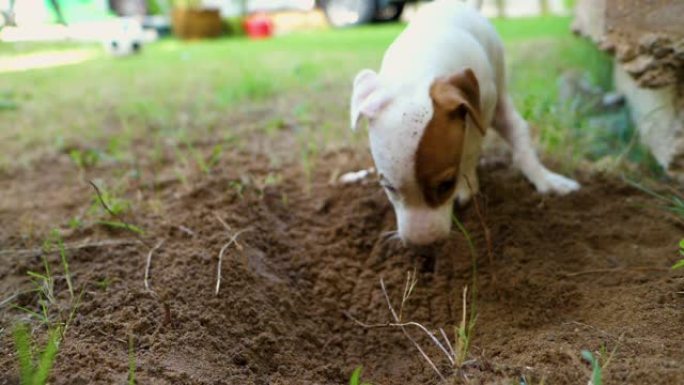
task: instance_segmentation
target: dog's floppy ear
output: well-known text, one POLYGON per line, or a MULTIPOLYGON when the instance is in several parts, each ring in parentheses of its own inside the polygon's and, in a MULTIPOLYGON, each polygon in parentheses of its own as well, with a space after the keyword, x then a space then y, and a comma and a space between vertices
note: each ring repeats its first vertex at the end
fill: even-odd
POLYGON ((371 118, 376 117, 387 104, 389 101, 389 97, 385 90, 383 90, 377 73, 369 69, 365 69, 358 73, 354 81, 353 90, 351 100, 351 118, 350 125, 353 131, 357 129, 362 117, 371 118))
POLYGON ((479 83, 470 67, 451 76, 444 80, 438 81, 442 84, 434 89, 434 93, 435 101, 448 110, 457 113, 463 111, 469 117, 483 136, 486 132, 486 128, 482 120, 479 83))

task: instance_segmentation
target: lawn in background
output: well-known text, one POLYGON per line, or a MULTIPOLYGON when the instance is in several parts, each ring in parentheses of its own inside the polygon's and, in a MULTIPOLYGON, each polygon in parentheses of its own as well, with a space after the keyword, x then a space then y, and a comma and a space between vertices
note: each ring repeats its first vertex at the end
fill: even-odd
MULTIPOLYGON (((299 33, 264 41, 250 41, 239 37, 189 43, 168 39, 146 46, 142 55, 126 58, 111 58, 102 52, 93 60, 77 65, 12 73, 0 73, 0 98, 14 106, 0 111, 0 167, 6 169, 28 165, 39 156, 75 146, 97 147, 106 152, 114 139, 121 159, 130 159, 125 154, 128 142, 171 139, 175 142, 210 135, 223 137, 230 135, 231 127, 225 127, 225 117, 238 110, 246 103, 267 103, 291 95, 299 101, 294 109, 317 103, 315 93, 333 90, 339 95, 339 105, 333 107, 327 121, 317 123, 331 125, 337 133, 326 137, 341 141, 352 140, 346 131, 347 113, 346 101, 353 75, 364 67, 377 68, 385 49, 403 28, 399 23, 342 30, 327 30, 299 33), (308 100, 302 101, 302 95, 309 95, 308 100)), ((591 117, 578 114, 576 108, 558 100, 558 79, 563 74, 573 70, 582 74, 593 84, 606 89, 611 86, 610 59, 585 40, 571 35, 569 17, 541 17, 525 19, 494 20, 507 48, 510 90, 522 113, 541 130, 541 147, 571 169, 582 159, 598 160, 603 156, 619 156, 632 137, 633 131, 626 119, 615 133, 591 123, 591 117), (597 138, 603 141, 600 147, 591 145, 597 138)), ((0 45, 0 53, 8 56, 36 51, 32 44, 0 45)), ((40 44, 40 48, 56 49, 65 46, 40 44)))

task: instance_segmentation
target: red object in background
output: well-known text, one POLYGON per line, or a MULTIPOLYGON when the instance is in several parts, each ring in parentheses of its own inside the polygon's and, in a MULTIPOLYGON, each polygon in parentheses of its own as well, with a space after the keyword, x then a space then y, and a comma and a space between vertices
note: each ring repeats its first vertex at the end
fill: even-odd
POLYGON ((247 17, 244 23, 244 27, 247 34, 250 38, 257 39, 262 39, 272 37, 274 28, 273 21, 265 14, 261 13, 257 13, 247 17))

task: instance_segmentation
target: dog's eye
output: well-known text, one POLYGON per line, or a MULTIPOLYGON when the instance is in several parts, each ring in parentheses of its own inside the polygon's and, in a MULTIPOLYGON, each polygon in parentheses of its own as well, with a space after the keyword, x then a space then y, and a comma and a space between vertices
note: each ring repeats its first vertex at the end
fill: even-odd
POLYGON ((448 179, 439 183, 436 189, 437 195, 439 196, 443 196, 451 192, 455 185, 455 179, 448 179))

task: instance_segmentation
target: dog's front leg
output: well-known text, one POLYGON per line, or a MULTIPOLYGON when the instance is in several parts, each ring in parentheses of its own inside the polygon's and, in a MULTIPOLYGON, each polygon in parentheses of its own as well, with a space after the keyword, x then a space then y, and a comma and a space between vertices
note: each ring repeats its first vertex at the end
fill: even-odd
POLYGON ((579 189, 580 185, 575 181, 549 170, 543 166, 533 148, 528 125, 515 108, 509 96, 504 93, 497 104, 494 122, 494 127, 511 146, 513 155, 513 160, 516 165, 540 193, 550 193, 565 194, 579 189))

